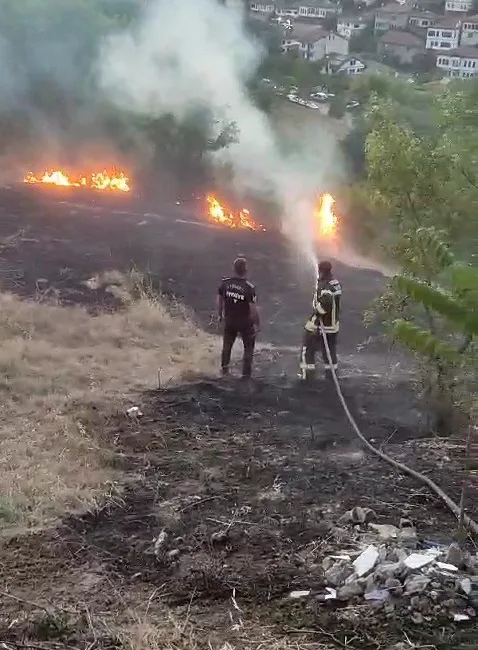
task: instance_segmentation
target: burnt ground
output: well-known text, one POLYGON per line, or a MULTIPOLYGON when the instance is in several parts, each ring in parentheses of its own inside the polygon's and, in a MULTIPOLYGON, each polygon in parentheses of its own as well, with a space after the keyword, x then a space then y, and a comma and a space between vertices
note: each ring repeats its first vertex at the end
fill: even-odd
MULTIPOLYGON (((108 296, 85 288, 84 281, 104 269, 128 270, 133 266, 150 274, 156 285, 193 309, 201 326, 208 329, 216 285, 237 253, 246 253, 258 285, 263 319, 262 340, 272 345, 258 353, 257 376, 251 389, 233 380, 222 382, 205 377, 189 384, 138 396, 143 417, 135 422, 120 414, 111 418, 92 414, 94 428, 104 445, 113 450, 112 461, 125 472, 125 489, 119 496, 113 490, 101 507, 80 517, 68 517, 55 528, 6 540, 1 553, 2 609, 1 638, 14 646, 25 644, 25 634, 48 647, 117 646, 120 642, 111 632, 99 632, 90 621, 125 617, 128 610, 149 612, 162 621, 165 606, 199 630, 198 644, 235 635, 235 642, 253 648, 254 629, 268 625, 273 636, 302 634, 308 643, 321 642, 335 646, 372 649, 408 637, 443 648, 460 647, 449 642, 460 635, 449 625, 446 631, 414 626, 405 618, 381 620, 379 616, 363 616, 363 605, 293 604, 286 597, 292 589, 320 589, 324 583, 320 561, 331 549, 347 549, 352 540, 333 537, 333 521, 356 504, 373 508, 379 522, 397 524, 401 515, 413 518, 422 537, 446 543, 455 535, 453 518, 427 488, 393 470, 377 458, 364 454, 350 429, 331 385, 321 381, 307 390, 296 383, 296 350, 310 302, 311 277, 300 271, 297 258, 277 232, 251 233, 208 227, 195 217, 192 206, 151 206, 137 199, 97 198, 22 188, 0 192, 0 235, 3 239, 0 269, 2 288, 28 297, 38 290, 38 279, 47 280, 62 303, 112 307, 108 296), (38 603, 54 603, 56 614, 38 614, 38 603), (154 540, 164 531, 166 540, 156 551, 154 540), (26 624, 18 613, 34 610, 26 624), (233 593, 241 612, 234 609, 233 593), (13 592, 21 602, 4 594, 13 592)), ((362 328, 361 315, 383 284, 381 274, 335 265, 346 291, 342 338, 343 392, 365 435, 392 456, 433 477, 454 499, 459 499, 461 457, 455 441, 445 443, 418 435, 420 419, 408 373, 377 339, 363 347, 370 334, 362 328)), ((475 498, 470 514, 478 513, 475 498)))

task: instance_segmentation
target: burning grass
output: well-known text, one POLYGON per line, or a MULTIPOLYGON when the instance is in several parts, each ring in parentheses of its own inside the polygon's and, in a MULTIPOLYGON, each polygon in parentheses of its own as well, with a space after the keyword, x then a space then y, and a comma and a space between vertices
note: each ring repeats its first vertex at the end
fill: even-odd
POLYGON ((24 177, 23 182, 31 184, 41 184, 54 185, 64 187, 82 187, 99 190, 106 190, 128 192, 130 191, 130 180, 125 173, 114 169, 109 171, 96 172, 86 175, 78 174, 74 175, 58 170, 47 170, 38 175, 36 175, 31 172, 24 177))
POLYGON ((217 357, 214 339, 198 330, 184 314, 173 315, 164 304, 141 290, 135 300, 131 298, 131 282, 120 282, 120 275, 96 279, 97 286, 115 281, 113 290, 127 303, 121 312, 92 316, 83 308, 67 308, 31 301, 23 301, 11 295, 0 293, 0 365, 2 396, 2 416, 0 422, 0 522, 15 526, 42 525, 65 510, 92 506, 105 490, 111 491, 116 472, 108 464, 108 451, 102 449, 88 418, 89 409, 94 406, 121 410, 134 403, 134 391, 157 385, 157 369, 161 366, 164 381, 212 369, 217 357))

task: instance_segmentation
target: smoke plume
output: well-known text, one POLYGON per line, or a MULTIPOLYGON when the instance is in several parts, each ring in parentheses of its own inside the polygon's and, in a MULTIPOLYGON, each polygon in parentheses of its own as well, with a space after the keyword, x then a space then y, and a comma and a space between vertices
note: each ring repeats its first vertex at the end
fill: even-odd
POLYGON ((245 29, 240 11, 224 6, 217 0, 154 0, 146 6, 141 20, 134 27, 113 35, 103 44, 98 63, 99 84, 120 107, 156 117, 171 112, 180 120, 185 119, 191 112, 206 108, 211 111, 218 125, 233 122, 237 128, 237 142, 215 154, 219 162, 227 163, 232 167, 237 188, 243 191, 272 196, 280 203, 283 212, 284 229, 311 261, 315 259, 310 228, 316 193, 335 181, 340 168, 332 138, 325 133, 317 135, 316 128, 306 134, 298 132, 293 136, 295 146, 286 151, 280 135, 274 128, 269 119, 251 100, 246 89, 246 83, 256 71, 264 54, 262 47, 245 29))

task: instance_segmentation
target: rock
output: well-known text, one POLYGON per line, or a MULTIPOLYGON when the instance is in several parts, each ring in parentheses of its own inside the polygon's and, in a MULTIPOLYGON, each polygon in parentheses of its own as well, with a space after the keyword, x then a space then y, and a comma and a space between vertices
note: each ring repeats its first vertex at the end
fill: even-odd
POLYGON ((379 561, 382 562, 386 561, 388 553, 388 550, 386 546, 382 544, 378 549, 379 555, 379 561))
POLYGON ((376 513, 369 508, 364 508, 357 506, 351 510, 345 513, 338 521, 339 524, 362 524, 372 520, 372 519, 376 518, 376 513))
POLYGON ((210 540, 212 544, 217 544, 224 543, 228 540, 228 536, 227 532, 223 531, 219 531, 211 534, 210 540))
POLYGON ((423 624, 424 620, 422 615, 418 612, 414 612, 411 617, 411 620, 414 624, 419 625, 423 624))
POLYGON ((376 570, 376 575, 383 579, 391 578, 402 577, 409 571, 402 562, 394 562, 396 563, 383 564, 379 566, 376 570))
POLYGON ((368 527, 375 531, 382 540, 387 541, 391 539, 396 539, 398 535, 398 529, 396 526, 390 525, 370 523, 368 527))
POLYGON ((399 530, 397 538, 400 543, 409 548, 416 548, 418 544, 418 536, 416 530, 412 527, 406 527, 400 530, 399 530))
POLYGON ((178 549, 172 549, 167 553, 167 557, 172 560, 177 559, 180 554, 180 550, 178 549))
POLYGON ((332 567, 335 563, 335 561, 334 559, 330 557, 326 557, 322 562, 322 566, 324 570, 325 571, 326 571, 332 567))
POLYGON ((344 585, 337 590, 337 600, 348 600, 356 596, 362 595, 364 590, 362 586, 357 581, 353 581, 346 585, 344 585))
POLYGON ((427 615, 430 611, 431 604, 429 599, 427 597, 423 597, 419 599, 418 608, 418 610, 423 614, 427 615))
POLYGON ((402 583, 397 578, 391 577, 385 581, 385 587, 388 589, 392 596, 398 596, 402 595, 403 591, 402 583))
POLYGON ((365 600, 370 601, 385 602, 390 596, 390 592, 386 589, 374 589, 370 591, 366 591, 364 595, 365 600))
POLYGON ((421 593, 425 590, 430 583, 430 579, 428 577, 421 575, 413 575, 408 578, 405 582, 405 594, 410 595, 410 594, 421 593))
POLYGON ((404 562, 405 566, 411 569, 419 569, 433 562, 435 559, 433 555, 425 553, 413 553, 408 556, 404 562))
POLYGON ((348 565, 341 563, 336 563, 325 572, 324 576, 329 585, 336 586, 344 583, 347 578, 353 573, 353 569, 348 565))
POLYGON ((472 590, 472 583, 470 579, 471 578, 465 578, 461 580, 460 580, 458 585, 459 589, 460 590, 468 596, 471 594, 472 590))
POLYGON ((455 566, 459 568, 463 568, 465 561, 465 554, 457 543, 452 543, 449 547, 446 554, 445 561, 447 563, 455 566))
POLYGON ((411 520, 407 518, 401 518, 399 523, 399 527, 401 530, 409 528, 413 528, 414 530, 414 526, 411 520))
POLYGON ((379 557, 379 553, 376 547, 372 545, 370 545, 354 560, 353 565, 356 573, 359 578, 366 575, 372 570, 376 563, 379 557))

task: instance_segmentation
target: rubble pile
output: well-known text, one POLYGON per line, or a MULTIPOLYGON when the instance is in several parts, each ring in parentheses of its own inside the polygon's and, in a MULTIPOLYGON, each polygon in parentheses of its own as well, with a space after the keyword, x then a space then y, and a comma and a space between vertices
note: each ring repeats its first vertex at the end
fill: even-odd
POLYGON ((357 507, 343 515, 332 532, 336 541, 341 543, 340 551, 325 557, 322 562, 323 575, 325 588, 322 592, 298 591, 290 593, 292 599, 311 597, 319 601, 330 601, 343 604, 365 602, 391 616, 406 613, 417 626, 425 621, 447 618, 457 622, 472 621, 478 614, 478 554, 465 551, 456 543, 446 546, 420 540, 415 527, 409 519, 402 519, 398 526, 373 523, 376 515, 369 509, 357 507))

